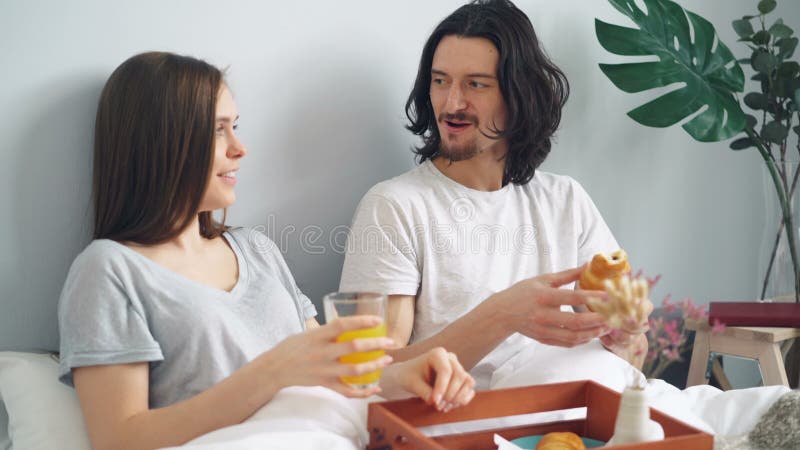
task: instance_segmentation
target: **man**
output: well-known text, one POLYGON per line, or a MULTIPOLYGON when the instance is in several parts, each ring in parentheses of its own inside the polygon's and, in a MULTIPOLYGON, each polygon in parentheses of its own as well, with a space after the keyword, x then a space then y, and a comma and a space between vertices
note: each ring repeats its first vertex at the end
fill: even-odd
MULTIPOLYGON (((569 90, 564 74, 544 55, 528 17, 506 0, 479 0, 461 7, 439 24, 425 45, 415 85, 406 106, 410 131, 422 137, 423 145, 415 150, 420 165, 411 171, 373 187, 360 202, 350 231, 340 290, 381 291, 390 295, 387 323, 389 335, 402 346, 392 353, 400 361, 437 346, 447 347, 472 373, 480 389, 510 384, 501 380, 522 372, 541 372, 542 365, 564 364, 546 381, 585 378, 610 365, 624 372, 628 365, 602 349, 596 338, 615 353, 629 358, 647 344, 641 329, 612 332, 603 317, 586 309, 587 299, 602 293, 563 289, 578 280, 580 267, 595 254, 620 248, 589 197, 577 182, 570 178, 536 171, 547 155, 569 90), (590 374, 575 369, 577 356, 591 363, 590 374)), ((529 384, 536 380, 534 373, 512 383, 529 384)))

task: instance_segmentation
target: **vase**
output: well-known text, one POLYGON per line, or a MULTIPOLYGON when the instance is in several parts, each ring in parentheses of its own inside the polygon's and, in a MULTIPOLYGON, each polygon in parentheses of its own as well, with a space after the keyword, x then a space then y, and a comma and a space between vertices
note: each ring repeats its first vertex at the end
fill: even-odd
MULTIPOLYGON (((769 302, 787 302, 796 300, 796 276, 781 203, 772 177, 768 169, 763 167, 763 183, 766 224, 763 233, 759 259, 759 273, 758 290, 759 300, 769 302)), ((800 258, 800 227, 800 178, 798 170, 800 166, 797 162, 776 162, 776 167, 782 188, 791 212, 791 218, 798 258, 800 258)))
MULTIPOLYGON (((764 187, 766 224, 762 240, 760 260, 760 270, 759 299, 765 302, 764 307, 769 309, 769 303, 778 302, 797 302, 798 298, 795 275, 796 267, 792 259, 791 250, 785 229, 784 215, 772 176, 765 166, 762 170, 764 187)), ((800 163, 793 161, 791 162, 777 162, 776 167, 785 196, 791 212, 790 216, 794 231, 797 253, 800 258, 800 210, 800 163)), ((788 341, 789 348, 784 348, 786 372, 791 388, 797 388, 800 381, 800 340, 795 339, 793 345, 788 341)), ((796 307, 800 308, 800 304, 795 303, 796 307)))

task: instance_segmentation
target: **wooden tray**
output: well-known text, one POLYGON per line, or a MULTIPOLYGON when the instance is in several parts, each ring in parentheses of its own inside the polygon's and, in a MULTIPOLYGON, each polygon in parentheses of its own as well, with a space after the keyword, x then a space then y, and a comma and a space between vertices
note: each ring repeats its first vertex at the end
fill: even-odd
MULTIPOLYGON (((418 398, 370 404, 368 412, 368 428, 370 432, 370 442, 367 448, 371 450, 419 449, 424 450, 485 450, 497 448, 493 441, 493 435, 497 433, 510 440, 525 436, 544 434, 553 431, 571 431, 582 436, 606 442, 611 438, 620 401, 620 394, 592 381, 573 382, 478 392, 470 404, 446 413, 438 412, 418 398), (419 427, 567 409, 587 407, 587 415, 585 419, 494 429, 431 437, 426 436, 419 431, 419 427)), ((646 443, 604 447, 608 449, 633 450, 713 450, 713 436, 650 408, 651 418, 661 424, 665 433, 665 440, 646 443)))

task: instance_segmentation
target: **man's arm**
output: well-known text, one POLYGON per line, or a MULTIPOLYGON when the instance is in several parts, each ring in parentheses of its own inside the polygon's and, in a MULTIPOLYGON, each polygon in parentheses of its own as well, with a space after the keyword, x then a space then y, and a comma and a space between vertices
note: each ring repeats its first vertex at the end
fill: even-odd
POLYGON ((414 319, 414 296, 390 296, 387 318, 388 333, 400 347, 389 352, 397 360, 408 360, 440 345, 455 354, 467 370, 472 369, 479 361, 513 333, 518 332, 545 344, 569 347, 585 343, 608 332, 604 318, 600 315, 592 312, 578 313, 564 312, 560 310, 561 305, 582 306, 591 297, 597 297, 603 293, 558 289, 564 285, 576 281, 580 275, 582 267, 557 273, 544 275, 524 280, 487 298, 475 308, 449 325, 437 334, 408 346, 414 319))
POLYGON ((443 347, 456 355, 463 366, 468 370, 474 367, 480 360, 514 332, 493 309, 493 302, 491 297, 435 335, 408 346, 413 326, 415 296, 391 295, 389 299, 387 318, 388 335, 399 347, 388 352, 397 361, 409 360, 437 347, 443 347), (476 330, 480 330, 480 338, 476 339, 476 330))

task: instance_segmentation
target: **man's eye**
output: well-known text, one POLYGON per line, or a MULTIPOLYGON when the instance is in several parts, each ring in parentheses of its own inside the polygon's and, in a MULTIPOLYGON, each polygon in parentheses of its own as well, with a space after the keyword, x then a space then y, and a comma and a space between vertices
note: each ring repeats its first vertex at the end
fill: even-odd
POLYGON ((476 81, 472 81, 471 83, 470 81, 470 86, 476 88, 481 88, 486 87, 486 85, 480 82, 476 81))
POLYGON ((432 81, 433 84, 440 85, 444 84, 444 79, 440 78, 434 78, 432 81))

